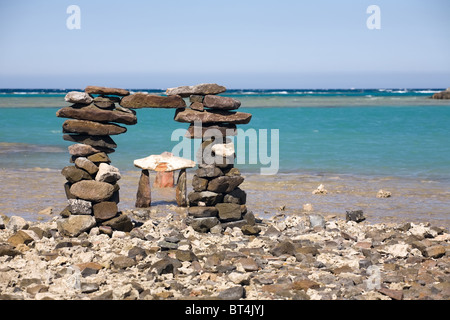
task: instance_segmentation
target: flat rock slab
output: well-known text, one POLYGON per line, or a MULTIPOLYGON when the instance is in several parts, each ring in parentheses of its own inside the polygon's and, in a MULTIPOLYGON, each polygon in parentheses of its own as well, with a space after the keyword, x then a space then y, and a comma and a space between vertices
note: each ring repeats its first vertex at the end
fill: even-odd
POLYGON ((85 88, 85 92, 89 94, 111 95, 122 96, 127 96, 131 93, 127 90, 118 88, 112 88, 96 86, 88 86, 85 88))
POLYGON ((233 110, 237 109, 241 106, 241 102, 235 99, 228 97, 219 96, 213 95, 206 95, 203 101, 203 106, 209 108, 214 109, 229 110, 233 110))
POLYGON ((98 181, 90 180, 83 180, 73 184, 70 188, 70 193, 76 197, 84 200, 96 202, 101 202, 110 199, 114 192, 114 186, 108 183, 98 181))
POLYGON ((123 107, 132 109, 151 108, 185 108, 186 104, 184 100, 178 95, 168 96, 161 96, 142 93, 138 93, 122 98, 120 105, 123 107))
POLYGON ((104 124, 96 122, 84 120, 66 120, 63 124, 63 133, 76 133, 97 136, 116 135, 124 133, 128 130, 127 129, 118 125, 112 124, 104 124))
POLYGON ((252 115, 248 113, 238 112, 233 112, 218 110, 211 110, 202 112, 190 109, 177 109, 174 119, 175 121, 185 123, 195 123, 193 122, 209 123, 209 124, 213 123, 218 124, 216 123, 243 124, 247 124, 251 121, 252 115))
POLYGON ((195 162, 191 160, 173 156, 165 154, 159 155, 152 155, 148 157, 140 159, 134 160, 134 164, 135 166, 144 170, 151 170, 161 172, 167 172, 179 170, 189 168, 195 167, 195 162))
POLYGON ((66 107, 59 110, 56 112, 57 117, 65 118, 69 118, 81 120, 85 120, 103 122, 113 122, 120 123, 128 125, 133 125, 137 123, 137 117, 133 114, 120 111, 101 109, 92 104, 81 108, 70 107, 66 107))
POLYGON ((170 88, 166 90, 166 94, 170 96, 173 95, 178 95, 182 97, 189 97, 192 95, 213 95, 222 93, 226 91, 226 87, 215 84, 200 84, 193 86, 182 86, 174 88, 170 88))

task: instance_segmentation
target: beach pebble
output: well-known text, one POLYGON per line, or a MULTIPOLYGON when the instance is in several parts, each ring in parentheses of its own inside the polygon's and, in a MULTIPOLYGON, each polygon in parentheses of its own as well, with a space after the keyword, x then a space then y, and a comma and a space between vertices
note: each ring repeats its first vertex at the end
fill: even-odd
POLYGON ((317 189, 312 192, 313 195, 318 195, 316 194, 322 195, 326 195, 328 192, 325 188, 323 184, 320 184, 317 189))
POLYGON ((6 229, 10 230, 15 232, 22 229, 28 229, 29 227, 29 222, 24 219, 23 217, 17 216, 11 216, 7 224, 6 225, 6 229))
POLYGON ((377 194, 376 197, 379 198, 388 198, 392 196, 391 192, 382 190, 383 189, 380 189, 377 194))

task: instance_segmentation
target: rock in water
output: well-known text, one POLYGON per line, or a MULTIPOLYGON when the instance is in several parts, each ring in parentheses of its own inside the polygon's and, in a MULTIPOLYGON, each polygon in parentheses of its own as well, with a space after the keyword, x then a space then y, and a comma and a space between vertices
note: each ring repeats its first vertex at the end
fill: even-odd
POLYGON ((434 99, 450 99, 450 88, 447 89, 441 92, 436 93, 431 97, 434 99))
POLYGON ((138 93, 122 98, 120 105, 123 107, 132 109, 151 108, 185 108, 186 104, 184 100, 179 96, 176 95, 167 97, 163 96, 153 95, 142 93, 138 93))
POLYGON ((97 202, 101 202, 110 199, 114 192, 114 186, 108 183, 91 180, 84 180, 78 182, 74 184, 70 187, 70 193, 78 198, 89 201, 97 202))
POLYGON ((222 93, 226 91, 226 87, 215 84, 201 84, 193 86, 183 86, 174 88, 170 88, 166 90, 166 94, 170 96, 174 95, 178 95, 184 98, 193 95, 213 95, 222 93))
POLYGON ((325 188, 323 184, 320 184, 317 189, 312 192, 312 194, 317 195, 315 194, 326 195, 328 192, 325 188))
POLYGON ((66 94, 65 99, 66 102, 77 104, 83 104, 87 105, 93 102, 93 99, 88 93, 84 92, 71 91, 66 94))
POLYGON ((111 95, 122 96, 127 96, 131 93, 127 90, 118 88, 111 88, 96 86, 88 86, 85 88, 85 92, 89 94, 111 95))
POLYGON ((118 125, 112 124, 104 124, 96 122, 84 120, 66 120, 63 124, 63 133, 76 133, 90 135, 95 136, 99 136, 116 135, 124 133, 128 130, 127 129, 118 125))
POLYGON ((392 193, 391 195, 391 192, 387 191, 385 191, 381 189, 382 190, 379 190, 376 197, 379 198, 387 198, 391 197, 392 193))
POLYGON ((357 210, 355 211, 347 211, 346 214, 346 221, 354 221, 358 223, 363 221, 366 219, 363 214, 363 211, 361 210, 357 210))

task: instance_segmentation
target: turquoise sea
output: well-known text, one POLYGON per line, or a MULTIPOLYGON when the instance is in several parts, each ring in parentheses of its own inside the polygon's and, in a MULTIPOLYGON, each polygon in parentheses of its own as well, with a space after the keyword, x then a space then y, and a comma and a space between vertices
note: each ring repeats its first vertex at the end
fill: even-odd
MULTIPOLYGON (((245 154, 245 163, 236 164, 246 178, 242 187, 247 193, 247 206, 260 217, 270 217, 277 213, 280 206, 286 207, 284 214, 302 214, 302 206, 307 203, 312 204, 315 211, 324 215, 335 215, 342 218, 348 209, 363 209, 370 222, 409 221, 425 221, 450 228, 450 101, 429 99, 432 94, 443 89, 430 89, 268 90, 230 90, 225 94, 242 101, 241 111, 252 113, 253 117, 249 124, 240 126, 246 139, 233 138, 238 156, 245 154), (260 174, 261 170, 274 164, 279 159, 278 174, 267 176, 260 174), (313 190, 322 183, 329 192, 326 196, 311 195, 313 190), (376 194, 380 188, 392 192, 393 196, 388 199, 377 199, 376 194), (269 142, 268 152, 261 152, 260 142, 269 142), (256 162, 249 163, 250 156, 256 154, 256 162), (278 140, 270 141, 278 132, 278 140)), ((59 108, 69 105, 64 100, 65 93, 74 89, 54 90, 0 90, 0 214, 21 215, 28 219, 41 219, 40 210, 51 206, 55 215, 65 207, 64 178, 60 173, 61 169, 70 164, 67 147, 72 143, 62 140, 62 123, 66 120, 55 117, 59 108)), ((133 160, 173 149, 181 142, 180 133, 171 138, 176 129, 181 129, 181 136, 189 125, 173 121, 175 110, 167 109, 137 109, 138 125, 130 126, 125 134, 113 137, 119 147, 110 156, 113 165, 119 168, 122 174, 119 207, 123 210, 133 208, 140 171, 133 166, 133 160)), ((173 190, 152 190, 153 205, 163 213, 167 212, 166 204, 175 203, 173 190)), ((163 90, 135 90, 157 94, 163 94, 163 90)), ((193 161, 196 147, 192 143, 190 155, 193 161)), ((193 170, 188 170, 188 179, 192 179, 193 170)))
MULTIPOLYGON (((231 90, 226 94, 242 101, 241 111, 254 114, 250 124, 238 127, 244 130, 253 129, 258 133, 257 139, 262 140, 260 129, 267 129, 268 151, 276 151, 270 144, 272 129, 279 129, 279 173, 325 173, 413 177, 428 179, 450 179, 450 101, 432 100, 429 96, 443 89, 431 89, 272 90, 231 90)), ((55 116, 56 110, 69 104, 63 101, 65 93, 70 90, 20 90, 0 90, 0 167, 12 169, 31 168, 42 168, 59 169, 68 164, 67 146, 71 144, 63 140, 61 126, 64 120, 55 116)), ((113 137, 118 145, 116 152, 110 156, 114 164, 123 170, 133 169, 133 159, 172 150, 180 141, 178 137, 171 142, 172 132, 176 129, 186 129, 188 125, 173 121, 175 110, 137 109, 138 125, 128 127, 128 133, 113 137)), ((246 139, 246 163, 238 165, 245 171, 259 172, 261 167, 268 167, 258 156, 257 163, 249 163, 250 140, 246 139)), ((162 90, 134 90, 160 94, 162 90)), ((192 159, 195 153, 192 146, 192 159)))

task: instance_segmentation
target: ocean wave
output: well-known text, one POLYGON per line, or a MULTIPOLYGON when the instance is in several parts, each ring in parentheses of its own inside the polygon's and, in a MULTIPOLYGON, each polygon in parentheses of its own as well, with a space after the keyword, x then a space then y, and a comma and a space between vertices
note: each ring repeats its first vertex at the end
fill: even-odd
POLYGON ((432 94, 440 92, 440 90, 413 90, 414 93, 432 94))

